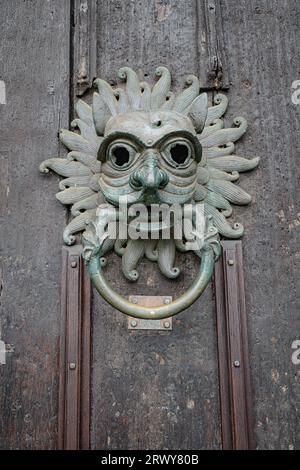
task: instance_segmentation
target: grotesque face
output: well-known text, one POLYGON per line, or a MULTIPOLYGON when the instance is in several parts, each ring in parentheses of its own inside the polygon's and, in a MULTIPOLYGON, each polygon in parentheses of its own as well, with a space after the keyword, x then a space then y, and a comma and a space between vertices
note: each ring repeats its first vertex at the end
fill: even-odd
POLYGON ((197 171, 197 166, 201 159, 202 150, 192 123, 188 117, 176 112, 166 111, 135 111, 124 113, 111 118, 105 127, 104 138, 98 153, 98 158, 102 164, 99 183, 102 191, 107 201, 114 205, 118 205, 121 196, 126 196, 129 204, 138 202, 148 205, 156 203, 162 203, 171 204, 175 202, 179 204, 184 204, 192 199, 196 187, 197 171))
MULTIPOLYGON (((200 84, 197 77, 190 75, 183 90, 176 92, 171 91, 171 75, 166 67, 158 67, 156 71, 157 81, 152 85, 140 80, 136 73, 128 67, 122 67, 117 77, 125 83, 116 88, 111 87, 105 80, 95 79, 99 91, 93 95, 92 107, 80 100, 76 106, 77 117, 71 125, 79 128, 80 133, 63 130, 59 138, 71 150, 67 158, 51 158, 42 163, 40 169, 45 172, 53 170, 66 178, 60 182, 60 192, 56 195, 59 201, 70 206, 73 218, 63 232, 66 244, 74 244, 78 232, 84 231, 84 257, 88 262, 92 256, 103 256, 113 248, 118 255, 122 256, 122 270, 127 279, 134 281, 138 279, 137 266, 143 257, 158 263, 159 268, 164 275, 171 278, 178 277, 180 270, 174 267, 176 250, 186 251, 191 234, 200 235, 194 217, 200 206, 203 210, 206 226, 204 236, 206 242, 214 238, 210 245, 218 248, 217 233, 227 238, 239 238, 243 233, 243 226, 237 222, 232 226, 226 219, 232 215, 232 204, 248 204, 252 198, 235 183, 241 171, 247 171, 258 165, 258 158, 251 160, 232 155, 235 147, 234 143, 245 133, 247 125, 245 119, 239 117, 234 120, 234 127, 225 129, 222 117, 226 110, 228 101, 225 95, 217 95, 214 100, 215 106, 208 107, 207 94, 199 94, 200 84), (129 232, 125 236, 117 230, 115 239, 109 239, 107 232, 109 212, 121 213, 120 199, 124 196, 133 213, 136 204, 146 208, 141 233, 147 230, 148 215, 154 205, 168 205, 167 211, 172 212, 172 205, 187 205, 192 207, 191 217, 192 229, 180 239, 171 234, 169 239, 159 238, 135 239, 129 232)), ((202 257, 201 245, 197 244, 193 250, 198 256, 202 257)), ((161 228, 159 224, 149 231, 151 235, 161 228)))

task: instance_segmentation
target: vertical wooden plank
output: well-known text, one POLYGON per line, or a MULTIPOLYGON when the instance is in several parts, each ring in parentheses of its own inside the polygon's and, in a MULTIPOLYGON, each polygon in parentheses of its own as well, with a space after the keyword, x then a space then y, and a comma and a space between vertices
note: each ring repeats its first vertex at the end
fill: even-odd
POLYGON ((90 390, 90 282, 80 255, 81 246, 63 247, 62 288, 62 308, 61 312, 62 318, 60 359, 59 420, 59 448, 68 450, 89 449, 90 390))
POLYGON ((220 0, 196 0, 197 23, 199 64, 199 76, 201 80, 201 86, 204 90, 223 89, 229 89, 228 66, 224 41, 222 16, 220 0))
POLYGON ((57 446, 58 353, 60 314, 60 248, 66 213, 53 197, 58 188, 58 179, 50 174, 46 176, 41 174, 38 169, 39 165, 45 158, 65 154, 59 143, 58 132, 61 127, 68 128, 69 122, 70 2, 57 0, 48 1, 36 0, 0 0, 1 43, 0 48, 0 79, 5 83, 6 95, 6 104, 0 104, 0 131, 1 139, 0 162, 1 167, 0 216, 1 235, 0 240, 0 262, 3 274, 1 297, 1 314, 2 338, 6 344, 14 344, 14 353, 7 357, 7 364, 0 369, 0 449, 53 449, 57 446))
POLYGON ((86 90, 92 86, 93 79, 96 78, 97 45, 96 40, 97 10, 97 0, 74 0, 73 7, 73 52, 74 82, 73 84, 75 96, 82 96, 86 90))
POLYGON ((225 42, 230 55, 230 103, 227 115, 228 122, 232 122, 235 116, 244 116, 248 122, 248 131, 237 147, 238 155, 250 157, 260 156, 261 160, 258 168, 250 177, 241 175, 241 187, 252 195, 251 206, 234 209, 238 220, 245 224, 245 235, 243 242, 246 295, 254 404, 255 433, 259 449, 300 449, 300 420, 296 410, 300 409, 300 370, 291 360, 293 341, 300 338, 299 325, 300 298, 299 294, 300 276, 299 226, 300 216, 299 156, 300 150, 299 130, 300 106, 292 103, 292 83, 300 78, 299 66, 300 62, 300 2, 296 0, 275 0, 271 2, 258 0, 221 0, 225 42))
MULTIPOLYGON (((210 285, 204 295, 187 311, 180 314, 173 319, 173 332, 128 331, 126 317, 106 303, 96 292, 93 298, 93 339, 91 447, 95 449, 220 449, 220 426, 214 310, 214 301, 210 285)), ((113 84, 117 83, 117 72, 120 67, 127 65, 134 68, 141 79, 154 83, 156 66, 166 65, 171 70, 173 90, 183 89, 188 73, 198 74, 201 60, 198 53, 198 30, 195 0, 178 1, 142 0, 129 1, 117 0, 102 0, 98 2, 97 47, 97 75, 113 84)), ((177 261, 182 272, 178 280, 167 280, 152 263, 144 259, 139 269, 139 279, 136 284, 125 280, 120 267, 120 258, 111 254, 106 269, 107 277, 123 295, 172 295, 175 299, 186 290, 196 275, 199 261, 191 254, 179 254, 177 261)))
POLYGON ((224 449, 234 449, 238 450, 255 448, 253 433, 251 391, 247 327, 242 258, 242 246, 240 241, 222 241, 223 252, 222 257, 217 264, 214 277, 215 285, 217 328, 219 365, 222 438, 222 445, 224 449))

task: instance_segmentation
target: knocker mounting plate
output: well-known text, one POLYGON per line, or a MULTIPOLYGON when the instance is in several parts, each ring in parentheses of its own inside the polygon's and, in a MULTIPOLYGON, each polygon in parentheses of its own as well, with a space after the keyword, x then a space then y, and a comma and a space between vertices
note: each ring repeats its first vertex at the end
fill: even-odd
MULTIPOLYGON (((166 318, 161 320, 143 319, 128 316, 128 330, 147 330, 168 331, 172 331, 172 317, 166 318)), ((163 305, 169 305, 172 301, 172 296, 149 296, 135 295, 133 296, 129 296, 129 301, 136 305, 142 305, 148 307, 155 307, 163 305)))

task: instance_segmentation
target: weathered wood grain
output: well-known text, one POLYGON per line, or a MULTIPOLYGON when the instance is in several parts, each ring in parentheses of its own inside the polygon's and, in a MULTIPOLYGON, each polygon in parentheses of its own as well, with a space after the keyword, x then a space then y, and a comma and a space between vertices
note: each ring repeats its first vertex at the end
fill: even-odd
POLYGON ((14 345, 14 353, 9 356, 6 366, 0 366, 0 448, 47 449, 56 448, 57 434, 58 380, 58 350, 60 311, 60 283, 62 228, 65 223, 65 212, 53 196, 57 189, 57 177, 44 177, 38 170, 39 163, 47 156, 56 156, 60 151, 57 135, 59 128, 68 126, 70 4, 68 0, 51 2, 39 0, 25 1, 0 1, 1 18, 0 73, 6 84, 7 105, 0 105, 1 165, 4 160, 5 188, 1 190, 1 209, 1 262, 3 273, 1 300, 1 315, 2 337, 6 342, 14 345))
POLYGON ((300 3, 295 0, 255 0, 247 1, 221 0, 225 41, 229 57, 230 95, 229 120, 238 115, 244 115, 249 121, 249 130, 238 147, 238 155, 261 156, 260 166, 251 177, 241 178, 241 186, 253 196, 252 206, 234 211, 245 224, 245 235, 243 243, 246 301, 250 338, 250 354, 255 411, 255 429, 258 448, 277 449, 300 448, 300 368, 291 363, 292 341, 299 338, 299 264, 300 260, 299 245, 299 215, 300 211, 299 172, 300 141, 299 136, 300 106, 293 105, 291 100, 292 82, 300 77, 300 3))
POLYGON ((93 81, 96 77, 96 60, 97 56, 96 51, 97 6, 97 0, 74 0, 72 13, 73 15, 73 22, 72 26, 73 32, 72 38, 73 58, 74 79, 73 86, 75 96, 81 96, 86 90, 92 86, 93 81))
POLYGON ((130 1, 116 0, 112 1, 103 0, 98 3, 98 16, 97 33, 98 37, 97 54, 97 71, 104 79, 112 81, 116 80, 116 72, 121 66, 128 65, 134 67, 141 77, 145 76, 154 79, 154 73, 157 66, 164 65, 170 69, 176 86, 182 86, 186 75, 198 72, 198 58, 196 40, 198 32, 197 25, 196 5, 195 0, 187 0, 183 3, 179 1, 173 2, 169 0, 162 2, 158 0, 140 0, 130 1))

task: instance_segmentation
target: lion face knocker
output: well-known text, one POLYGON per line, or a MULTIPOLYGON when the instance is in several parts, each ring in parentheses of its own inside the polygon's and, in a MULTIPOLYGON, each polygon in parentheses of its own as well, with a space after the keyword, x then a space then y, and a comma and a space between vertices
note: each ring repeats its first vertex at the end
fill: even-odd
POLYGON ((241 205, 250 203, 251 197, 233 182, 239 178, 239 173, 255 168, 259 161, 258 157, 250 160, 233 155, 234 143, 245 133, 247 125, 245 118, 238 117, 234 121, 235 127, 225 129, 221 118, 226 110, 228 101, 225 95, 216 95, 213 106, 209 108, 206 94, 199 94, 200 85, 197 77, 190 75, 187 80, 187 87, 177 95, 170 91, 171 83, 170 72, 164 66, 156 69, 158 80, 152 88, 145 82, 140 82, 135 72, 127 67, 119 70, 118 77, 127 84, 114 89, 106 82, 99 79, 94 80, 99 92, 94 94, 91 107, 81 100, 76 103, 76 111, 79 117, 72 122, 72 127, 79 127, 80 133, 61 130, 60 139, 71 151, 66 158, 51 158, 40 164, 40 170, 47 173, 50 169, 65 177, 59 184, 61 190, 56 196, 61 203, 71 205, 71 213, 74 217, 64 231, 65 244, 73 244, 76 240, 75 234, 82 232, 83 256, 86 261, 91 278, 98 292, 111 304, 125 314, 146 319, 160 319, 175 315, 192 304, 201 294, 211 279, 215 261, 220 253, 219 236, 238 239, 243 233, 243 225, 236 223, 232 227, 226 220, 232 213, 231 203, 241 205), (112 249, 122 257, 122 269, 125 277, 133 282, 138 279, 137 266, 143 257, 156 262, 162 273, 169 278, 176 278, 181 270, 175 266, 176 250, 183 251, 192 250, 201 260, 198 275, 185 294, 168 305, 152 308, 134 305, 114 291, 104 277, 105 254, 112 249), (190 228, 188 232, 181 231, 179 236, 174 233, 174 205, 182 215, 182 209, 188 206, 190 228), (123 217, 120 210, 122 201, 129 207, 125 233, 116 222, 123 217), (164 207, 155 221, 149 216, 150 209, 164 207), (199 230, 198 209, 202 210, 202 224, 199 230), (115 229, 113 237, 108 227, 113 220, 115 229), (128 228, 129 224, 134 230, 134 237, 128 228))

